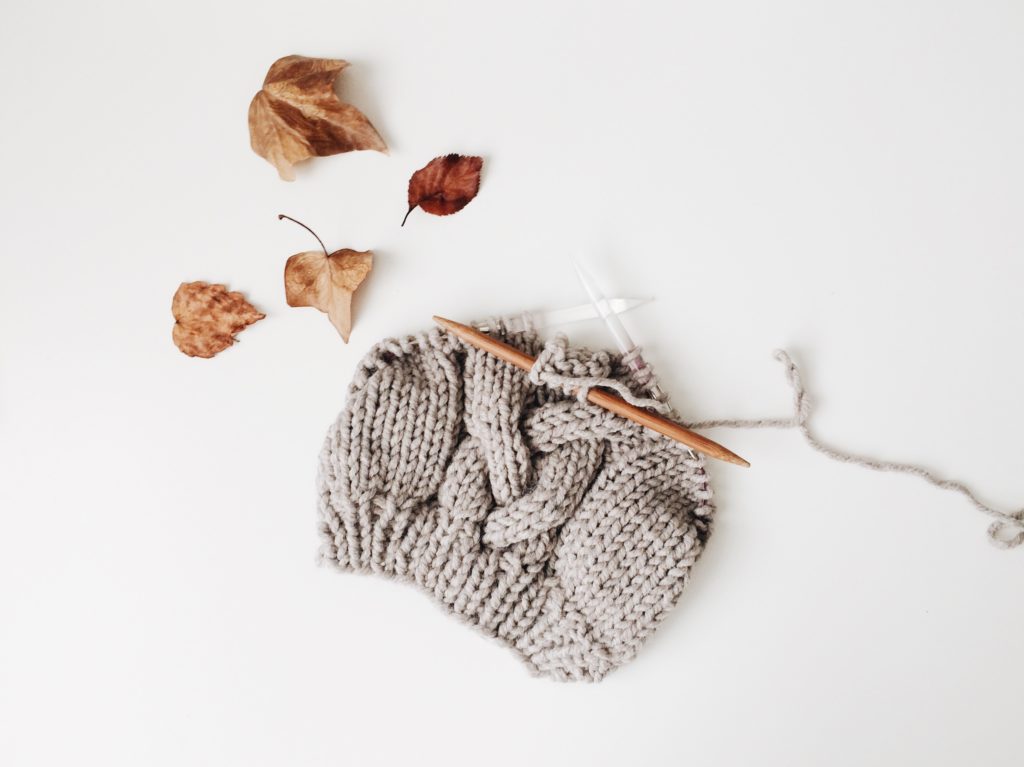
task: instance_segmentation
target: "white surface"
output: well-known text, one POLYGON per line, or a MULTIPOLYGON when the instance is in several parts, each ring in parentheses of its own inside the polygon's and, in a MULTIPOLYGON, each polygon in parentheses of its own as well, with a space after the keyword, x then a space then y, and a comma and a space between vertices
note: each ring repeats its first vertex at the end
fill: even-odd
MULTIPOLYGON (((424 327, 433 312, 466 319, 517 308, 566 306, 584 300, 566 256, 584 253, 609 293, 658 297, 626 320, 687 417, 788 415, 791 399, 772 349, 792 350, 816 399, 816 430, 836 445, 919 462, 980 487, 986 498, 1010 508, 1022 503, 1024 205, 1024 12, 1018 2, 675 3, 671 4, 237 2, 5 3, 0 41, 2 69, 0 348, 0 762, 6 765, 671 764, 1021 764, 1024 550, 998 551, 985 540, 986 521, 963 501, 909 478, 877 475, 825 461, 789 432, 715 434, 754 464, 752 470, 714 465, 718 528, 683 600, 636 661, 597 685, 561 685, 531 678, 512 655, 451 619, 412 587, 315 568, 314 460, 356 362, 375 339, 424 327), (248 148, 246 107, 272 60, 289 52, 350 59, 342 92, 371 117, 393 150, 312 160, 289 185, 248 148), (319 312, 286 308, 280 278, 285 257, 316 244, 277 212, 304 219, 333 247, 374 248, 378 259, 347 348, 319 312), (269 315, 213 361, 187 359, 170 344, 170 299, 181 280, 227 281, 269 315), (480 153, 487 159, 481 195, 461 214, 444 220, 415 211, 400 229, 407 177, 436 153, 480 153)), ((570 327, 574 340, 608 343, 600 325, 570 327)))

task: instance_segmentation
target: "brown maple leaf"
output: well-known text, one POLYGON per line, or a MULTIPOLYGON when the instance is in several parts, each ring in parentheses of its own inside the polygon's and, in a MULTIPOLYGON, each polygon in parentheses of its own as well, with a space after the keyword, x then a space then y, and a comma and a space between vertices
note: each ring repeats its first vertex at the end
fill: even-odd
POLYGON ((334 92, 334 81, 349 64, 342 60, 311 58, 293 55, 278 59, 268 71, 262 88, 255 96, 250 105, 248 116, 252 149, 276 167, 282 180, 294 180, 293 164, 314 156, 326 156, 357 150, 374 150, 386 152, 386 145, 369 120, 356 107, 339 101, 334 92))
POLYGON ((229 292, 225 285, 199 281, 181 284, 175 293, 172 302, 172 313, 176 321, 172 331, 173 342, 184 354, 195 357, 210 358, 232 345, 236 340, 234 336, 256 321, 263 319, 265 315, 256 310, 239 292, 229 292))
POLYGON ((349 340, 352 325, 351 310, 352 295, 371 271, 373 256, 371 251, 362 252, 343 248, 330 254, 317 234, 304 224, 288 216, 281 214, 278 219, 286 219, 298 224, 312 233, 321 245, 321 251, 308 251, 293 255, 286 262, 284 274, 286 301, 290 307, 312 306, 326 313, 346 344, 349 340))
POLYGON ((408 190, 408 210, 402 222, 403 227, 408 216, 417 206, 434 215, 447 215, 457 212, 466 206, 476 195, 479 189, 481 171, 483 162, 482 158, 474 156, 465 156, 453 153, 435 158, 423 168, 415 172, 410 179, 408 190))

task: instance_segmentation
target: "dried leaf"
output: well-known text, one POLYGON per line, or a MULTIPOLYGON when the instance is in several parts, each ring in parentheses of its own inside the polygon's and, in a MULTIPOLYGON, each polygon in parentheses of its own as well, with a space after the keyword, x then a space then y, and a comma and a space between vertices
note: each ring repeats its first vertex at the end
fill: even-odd
POLYGON ((292 55, 277 60, 268 71, 263 87, 252 100, 249 110, 249 126, 252 149, 276 167, 282 180, 294 180, 293 164, 314 156, 326 156, 357 150, 386 151, 386 145, 369 120, 357 108, 338 100, 334 92, 335 79, 349 64, 342 60, 310 58, 292 55))
POLYGON ((232 345, 235 341, 234 335, 266 316, 259 312, 238 292, 228 292, 226 286, 198 281, 180 284, 172 300, 172 313, 176 321, 171 334, 175 344, 184 354, 195 357, 210 358, 232 345))
POLYGON ((409 208, 402 223, 403 227, 410 212, 418 206, 427 212, 436 215, 447 215, 457 212, 466 206, 477 194, 480 183, 480 172, 484 161, 480 157, 449 154, 434 159, 423 168, 415 172, 409 181, 408 196, 409 208))
POLYGON ((296 307, 309 306, 314 307, 327 314, 346 344, 349 339, 352 325, 351 306, 352 295, 371 271, 373 256, 371 251, 362 252, 348 249, 341 249, 329 254, 319 236, 309 227, 293 218, 280 214, 277 218, 290 220, 309 231, 321 245, 321 251, 309 251, 296 254, 287 259, 284 274, 286 300, 289 306, 296 307))

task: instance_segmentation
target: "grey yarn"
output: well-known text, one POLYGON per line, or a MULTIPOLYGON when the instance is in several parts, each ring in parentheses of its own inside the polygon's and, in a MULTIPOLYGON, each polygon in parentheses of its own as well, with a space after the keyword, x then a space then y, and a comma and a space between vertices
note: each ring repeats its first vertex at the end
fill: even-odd
MULTIPOLYGON (((570 352, 566 336, 560 334, 547 344, 537 357, 534 367, 530 372, 529 379, 533 384, 559 387, 567 395, 574 396, 581 402, 586 403, 589 390, 595 386, 612 389, 621 397, 634 406, 649 408, 661 413, 668 413, 672 409, 666 402, 650 397, 637 396, 629 386, 618 380, 591 374, 589 368, 596 364, 606 367, 610 365, 610 355, 606 352, 595 352, 591 360, 582 361, 570 352)), ((646 387, 652 379, 653 373, 642 377, 631 371, 633 387, 646 387)), ((627 356, 622 356, 619 362, 624 368, 627 364, 627 356)), ((639 349, 634 349, 628 354, 634 356, 639 353, 639 349)), ((649 371, 649 367, 642 370, 649 371)))
POLYGON ((596 680, 631 659, 679 597, 711 531, 713 504, 703 459, 674 442, 579 399, 568 391, 596 385, 612 388, 642 404, 649 404, 620 356, 569 348, 561 337, 542 348, 534 332, 510 333, 501 328, 490 332, 539 357, 529 375, 436 329, 420 335, 382 341, 369 352, 354 375, 344 410, 330 430, 322 450, 319 475, 322 557, 344 570, 382 573, 419 584, 450 610, 512 648, 534 671, 561 679, 596 680))
POLYGON ((911 464, 867 458, 833 448, 823 443, 811 433, 809 426, 810 404, 798 369, 788 354, 782 350, 777 350, 774 357, 785 365, 787 378, 794 392, 795 415, 789 418, 759 419, 729 419, 701 421, 687 424, 690 428, 703 429, 718 427, 749 428, 798 428, 812 448, 834 460, 881 472, 902 473, 919 477, 941 489, 956 492, 966 497, 977 510, 994 519, 987 531, 991 542, 999 548, 1012 548, 1024 543, 1024 508, 1009 512, 1000 511, 982 502, 968 486, 959 481, 944 479, 924 468, 911 464))
MULTIPOLYGON (((561 679, 598 680, 631 658, 678 599, 711 531, 712 495, 702 458, 676 443, 586 402, 586 391, 595 386, 612 389, 632 403, 677 416, 667 403, 642 393, 659 390, 651 368, 633 369, 629 357, 570 348, 562 335, 542 347, 533 331, 509 334, 500 321, 490 321, 489 331, 538 358, 528 375, 436 329, 420 335, 382 341, 369 352, 354 375, 345 409, 329 432, 321 453, 319 483, 323 559, 345 570, 382 573, 419 584, 447 608, 515 650, 534 671, 561 679)), ((827 446, 809 431, 810 406, 798 369, 786 352, 777 351, 794 392, 795 414, 790 418, 710 420, 686 424, 693 428, 798 428, 813 448, 832 459, 879 471, 910 474, 967 497, 978 510, 995 519, 988 531, 992 542, 1007 549, 1024 543, 1024 509, 1004 513, 985 504, 966 486, 914 465, 861 457, 827 446)))

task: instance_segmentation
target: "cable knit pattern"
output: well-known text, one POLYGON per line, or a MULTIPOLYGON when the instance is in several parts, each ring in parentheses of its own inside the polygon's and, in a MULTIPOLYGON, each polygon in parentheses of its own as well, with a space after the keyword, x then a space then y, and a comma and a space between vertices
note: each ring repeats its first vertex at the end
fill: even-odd
POLYGON ((611 386, 646 404, 641 388, 619 356, 569 348, 561 338, 542 348, 533 332, 511 334, 499 327, 493 334, 540 358, 529 375, 438 330, 377 344, 361 363, 351 384, 345 409, 329 432, 321 456, 319 483, 323 558, 344 570, 378 572, 419 584, 450 610, 511 647, 537 672, 561 679, 596 680, 631 659, 678 598, 709 534, 713 507, 703 459, 674 442, 583 401, 571 392, 596 385, 611 386))

